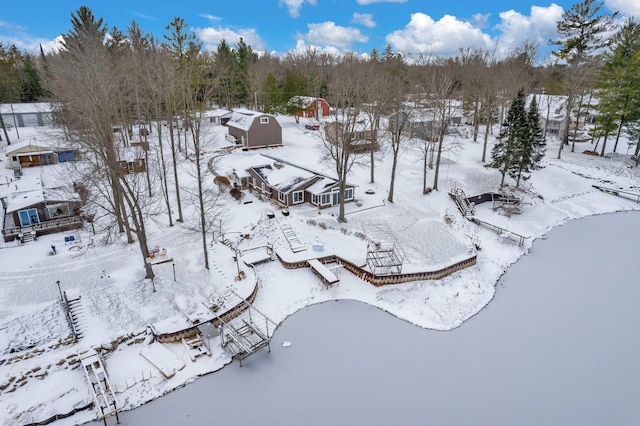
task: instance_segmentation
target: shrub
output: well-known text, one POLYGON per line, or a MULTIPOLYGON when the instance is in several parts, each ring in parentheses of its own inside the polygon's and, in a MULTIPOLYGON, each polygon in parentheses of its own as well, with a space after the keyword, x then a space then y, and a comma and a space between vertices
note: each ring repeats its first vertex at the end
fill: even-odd
POLYGON ((240 200, 242 197, 242 191, 238 188, 232 188, 229 193, 235 200, 240 200))

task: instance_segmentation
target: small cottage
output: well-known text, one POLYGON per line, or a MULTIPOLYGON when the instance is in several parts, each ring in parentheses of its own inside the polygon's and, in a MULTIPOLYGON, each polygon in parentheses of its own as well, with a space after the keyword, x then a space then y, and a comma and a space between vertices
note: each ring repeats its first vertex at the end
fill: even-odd
POLYGON ((53 148, 30 140, 27 140, 15 143, 8 146, 6 151, 7 163, 7 168, 18 170, 22 168, 45 165, 54 164, 58 163, 58 156, 53 148))
POLYGON ((146 152, 142 146, 138 145, 139 146, 130 146, 118 148, 118 162, 125 174, 139 173, 146 172, 146 152))

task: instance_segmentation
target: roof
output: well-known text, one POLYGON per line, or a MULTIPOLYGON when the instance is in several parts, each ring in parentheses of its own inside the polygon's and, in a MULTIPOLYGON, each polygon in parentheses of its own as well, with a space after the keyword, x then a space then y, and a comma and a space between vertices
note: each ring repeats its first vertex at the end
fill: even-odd
POLYGON ((274 116, 264 113, 250 110, 242 109, 235 109, 232 114, 231 119, 227 122, 227 126, 238 128, 245 131, 248 131, 256 118, 265 116, 273 118, 275 120, 274 116))
POLYGON ((10 104, 0 104, 0 113, 5 114, 10 114, 14 113, 18 114, 27 113, 50 113, 54 110, 52 104, 48 103, 14 103, 10 104))
MULTIPOLYGON (((328 177, 324 177, 313 184, 306 189, 309 192, 316 195, 323 193, 330 189, 338 183, 337 180, 328 177)), ((348 188, 352 186, 347 184, 348 188)))
POLYGON ((118 157, 119 161, 133 162, 137 160, 145 158, 144 149, 140 146, 129 146, 123 147, 118 148, 118 157))
POLYGON ((299 103, 307 106, 307 107, 312 105, 316 100, 318 100, 326 102, 327 101, 322 98, 318 97, 302 96, 293 96, 293 97, 289 99, 288 104, 291 105, 296 105, 299 103))
POLYGON ((272 163, 273 160, 264 156, 260 154, 257 154, 250 157, 242 158, 238 160, 234 161, 234 166, 233 170, 238 177, 249 177, 247 170, 259 166, 264 166, 272 163))
POLYGON ((549 120, 563 120, 566 115, 566 108, 567 96, 559 95, 536 94, 527 96, 526 104, 529 105, 535 95, 538 108, 538 111, 541 117, 546 119, 548 111, 549 113, 549 120))
POLYGON ((43 190, 30 190, 32 191, 20 192, 14 192, 9 199, 7 197, 7 211, 8 213, 20 210, 26 207, 28 207, 39 203, 45 201, 45 195, 43 190))
POLYGON ((315 174, 288 164, 277 163, 267 165, 254 167, 252 169, 262 177, 269 185, 271 187, 281 192, 285 193, 289 192, 302 184, 309 182, 317 177, 315 174))
POLYGON ((233 112, 227 110, 221 109, 218 109, 214 110, 208 110, 203 112, 202 115, 204 117, 223 117, 227 115, 231 115, 232 113, 233 112))
POLYGON ((15 142, 8 146, 6 150, 6 155, 9 156, 13 153, 17 151, 21 150, 27 147, 31 147, 34 148, 34 151, 39 151, 48 153, 52 152, 52 148, 50 146, 46 146, 32 143, 33 139, 23 140, 24 141, 15 142))

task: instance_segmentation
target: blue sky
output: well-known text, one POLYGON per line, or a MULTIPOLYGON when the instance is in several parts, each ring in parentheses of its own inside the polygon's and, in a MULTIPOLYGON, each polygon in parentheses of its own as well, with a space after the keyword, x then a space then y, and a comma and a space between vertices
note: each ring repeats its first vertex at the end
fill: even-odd
MULTIPOLYGON (((555 37, 556 22, 561 18, 562 11, 579 0, 514 0, 508 1, 486 0, 264 0, 183 0, 172 2, 157 0, 95 0, 73 1, 32 0, 26 3, 11 1, 0 8, 0 40, 5 44, 15 44, 23 50, 37 51, 40 44, 48 48, 54 47, 56 38, 71 29, 70 16, 82 5, 88 6, 97 17, 102 17, 110 28, 115 26, 124 31, 134 19, 143 30, 161 39, 167 25, 176 16, 183 18, 204 44, 206 49, 213 50, 223 38, 233 46, 241 36, 256 50, 265 50, 279 54, 291 51, 301 51, 311 46, 324 51, 337 54, 349 51, 368 54, 374 47, 381 51, 388 43, 397 52, 443 56, 455 55, 460 47, 480 47, 504 52, 518 46, 527 39, 540 42, 545 46, 548 39, 555 37)), ((623 16, 640 16, 640 0, 603 0, 607 8, 620 11, 623 16)))

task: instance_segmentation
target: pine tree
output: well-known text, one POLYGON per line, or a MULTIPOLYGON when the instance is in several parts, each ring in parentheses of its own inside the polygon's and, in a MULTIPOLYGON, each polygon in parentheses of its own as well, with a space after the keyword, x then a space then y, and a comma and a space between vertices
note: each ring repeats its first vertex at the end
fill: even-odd
POLYGON ((615 28, 615 22, 618 12, 608 14, 602 11, 603 3, 592 0, 584 0, 563 12, 562 19, 557 24, 558 39, 549 42, 559 48, 551 54, 566 62, 566 75, 564 80, 565 92, 567 96, 566 111, 567 118, 562 135, 562 141, 560 145, 557 158, 560 159, 563 146, 568 144, 569 127, 571 122, 571 112, 573 111, 575 98, 588 85, 591 74, 589 65, 595 55, 601 50, 610 45, 611 41, 607 34, 615 28))
POLYGON ((491 153, 492 161, 484 167, 499 169, 502 177, 500 187, 504 187, 505 177, 519 163, 518 156, 522 142, 528 138, 529 128, 527 114, 525 108, 525 99, 524 90, 520 89, 516 97, 513 101, 509 109, 501 130, 498 136, 498 141, 493 147, 491 153))
POLYGON ((522 124, 526 127, 526 132, 523 132, 524 137, 519 142, 515 148, 514 161, 508 175, 516 180, 516 188, 518 188, 521 180, 528 180, 532 171, 542 169, 540 163, 546 151, 546 145, 543 131, 540 125, 540 117, 536 100, 535 95, 530 104, 526 117, 526 122, 522 124))
POLYGON ((45 92, 40 83, 40 78, 34 65, 33 60, 29 54, 24 56, 21 79, 21 102, 33 102, 39 100, 45 93, 45 92))
MULTIPOLYGON (((640 25, 630 18, 613 38, 612 48, 604 56, 604 64, 599 76, 598 83, 600 102, 598 107, 600 116, 606 118, 602 123, 607 131, 612 129, 607 128, 606 124, 614 121, 618 121, 616 140, 614 150, 616 150, 622 127, 629 121, 634 121, 640 119, 640 75, 637 70, 640 59, 640 25)), ((603 155, 606 145, 606 136, 601 150, 603 155)))

